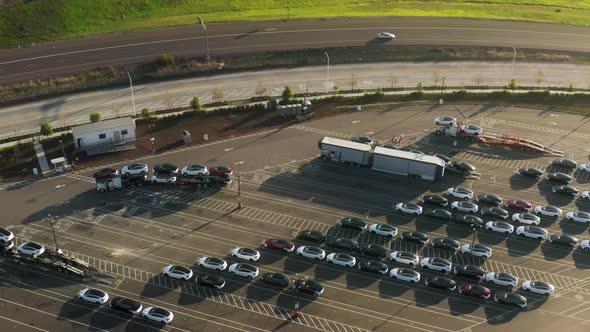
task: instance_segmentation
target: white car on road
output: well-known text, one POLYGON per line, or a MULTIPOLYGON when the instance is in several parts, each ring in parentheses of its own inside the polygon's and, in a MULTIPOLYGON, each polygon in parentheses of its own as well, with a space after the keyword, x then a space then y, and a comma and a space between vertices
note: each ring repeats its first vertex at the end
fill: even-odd
POLYGON ((100 290, 91 288, 84 288, 78 292, 78 297, 83 300, 89 302, 99 304, 104 304, 108 301, 109 297, 110 296, 106 293, 100 290))
POLYGON ((148 174, 149 169, 147 164, 132 164, 122 168, 121 173, 124 175, 148 174))
POLYGON ((260 258, 260 252, 254 249, 249 248, 237 247, 233 249, 232 248, 230 255, 237 258, 245 260, 257 262, 260 258))
POLYGON ((469 212, 476 213, 478 210, 478 205, 475 204, 467 201, 456 201, 451 204, 452 209, 464 212, 469 212))
POLYGON ((324 250, 317 247, 309 246, 300 246, 297 250, 297 255, 312 259, 321 260, 325 258, 326 254, 324 250))
POLYGON ((357 264, 356 263, 356 258, 348 254, 344 253, 331 253, 326 257, 327 262, 337 265, 341 266, 352 267, 357 264))
POLYGON ((590 199, 590 191, 583 191, 581 195, 582 198, 585 199, 590 199))
POLYGON ((548 232, 544 229, 537 226, 519 226, 516 230, 517 235, 531 238, 540 239, 546 240, 548 237, 548 232))
POLYGON ((177 179, 175 176, 167 176, 157 175, 153 175, 150 179, 151 183, 165 183, 172 184, 176 183, 177 179))
POLYGON ((14 238, 14 234, 10 231, 1 227, 0 228, 0 242, 2 242, 6 243, 10 241, 14 238))
POLYGON ((40 255, 44 253, 46 249, 43 245, 38 244, 34 242, 27 242, 17 247, 17 253, 21 255, 40 255))
POLYGON ((470 190, 466 188, 461 187, 458 187, 454 188, 448 188, 447 190, 447 194, 453 197, 461 199, 466 199, 464 200, 471 199, 473 196, 473 191, 470 190))
POLYGON ((395 209, 396 211, 405 213, 410 214, 420 215, 423 211, 422 207, 416 204, 410 203, 399 203, 395 205, 395 209))
POLYGON ((590 213, 577 211, 579 212, 577 212, 571 211, 566 214, 566 219, 568 220, 572 220, 577 222, 590 223, 590 213))
POLYGON ((389 256, 389 260, 395 261, 395 262, 412 266, 414 266, 418 265, 419 261, 419 256, 415 254, 409 252, 401 251, 393 251, 389 256))
POLYGON ((254 279, 255 278, 259 275, 259 271, 258 268, 250 264, 244 263, 235 263, 230 266, 228 270, 230 275, 235 275, 246 278, 250 279, 254 279))
POLYGON ((396 227, 391 225, 385 224, 372 224, 369 228, 369 232, 372 233, 384 236, 392 237, 396 236, 398 231, 396 227))
POLYGON ((502 272, 488 272, 485 276, 485 281, 492 284, 504 286, 513 288, 517 286, 518 284, 519 279, 516 277, 510 274, 502 272))
POLYGON ((550 296, 554 294, 555 290, 555 287, 551 284, 541 281, 536 281, 524 280, 522 286, 523 290, 528 291, 534 293, 550 296))
POLYGON ((467 125, 465 125, 463 129, 466 134, 474 135, 478 135, 482 133, 483 131, 484 130, 480 127, 475 125, 469 124, 467 125))
POLYGON ((185 267, 174 265, 168 265, 162 269, 162 274, 165 276, 170 277, 176 279, 182 279, 187 281, 192 278, 194 272, 190 269, 185 267))
POLYGON ((439 117, 434 119, 434 123, 437 125, 454 125, 457 123, 457 119, 453 117, 447 116, 443 116, 445 117, 439 117))
POLYGON ((582 240, 580 244, 580 248, 583 250, 590 250, 590 240, 582 240))
POLYGON ((390 270, 390 277, 395 278, 395 279, 405 281, 413 283, 417 283, 419 282, 421 277, 420 273, 411 269, 405 268, 394 268, 390 270))
POLYGON ((511 224, 507 222, 503 221, 490 221, 485 224, 485 229, 500 233, 511 234, 514 232, 514 226, 511 224))
POLYGON ((204 256, 199 259, 198 264, 199 267, 204 268, 220 271, 224 271, 227 267, 228 265, 226 261, 220 258, 204 256))
POLYGON ((397 37, 393 34, 388 32, 381 32, 377 34, 376 38, 379 39, 394 39, 397 37))
POLYGON ((537 216, 530 213, 516 213, 512 215, 512 220, 523 224, 532 225, 539 225, 540 223, 540 218, 537 216))
POLYGON ((548 216, 557 217, 561 216, 563 211, 561 209, 551 205, 546 205, 548 206, 537 206, 534 208, 534 212, 541 215, 548 216))
POLYGON ((421 264, 420 262, 421 267, 442 272, 447 273, 451 270, 452 266, 451 262, 445 259, 437 257, 426 257, 421 260, 421 264))
POLYGON ((579 166, 579 170, 582 171, 586 172, 590 172, 590 164, 584 163, 586 164, 582 164, 579 166))
POLYGON ((181 174, 185 176, 207 175, 209 174, 209 172, 207 166, 195 164, 197 165, 191 165, 183 167, 181 171, 181 174))
POLYGON ((143 310, 142 315, 144 318, 155 322, 163 324, 167 324, 171 323, 174 317, 173 313, 165 309, 158 307, 148 307, 143 310))
POLYGON ((464 253, 468 253, 474 255, 472 256, 490 258, 492 254, 492 249, 484 245, 477 243, 476 242, 473 246, 470 244, 464 244, 461 248, 461 252, 464 253))

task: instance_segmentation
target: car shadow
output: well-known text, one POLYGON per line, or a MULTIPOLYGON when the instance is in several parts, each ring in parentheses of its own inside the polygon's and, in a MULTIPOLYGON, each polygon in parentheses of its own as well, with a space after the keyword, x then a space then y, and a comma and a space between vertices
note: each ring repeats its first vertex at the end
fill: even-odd
MULTIPOLYGON (((173 281, 176 285, 180 284, 178 280, 170 278, 160 275, 154 275, 149 279, 148 279, 141 293, 140 294, 142 297, 153 298, 159 297, 164 295, 174 290, 171 288, 173 281)), ((193 278, 190 280, 194 280, 194 276, 193 278)))
POLYGON ((487 320, 488 324, 495 325, 505 324, 511 322, 523 309, 506 306, 502 306, 502 310, 494 306, 485 306, 484 310, 487 320))
POLYGON ((571 220, 564 219, 559 222, 560 229, 561 229, 563 233, 575 235, 573 234, 581 234, 587 231, 588 230, 588 226, 586 223, 582 223, 571 220))
POLYGON ((283 308, 288 310, 295 309, 295 305, 298 301, 299 305, 299 309, 302 309, 309 305, 313 303, 317 299, 312 295, 302 293, 291 290, 287 290, 281 293, 280 293, 277 299, 276 305, 283 308))
POLYGON ((573 248, 564 246, 553 245, 549 241, 545 241, 541 246, 541 250, 546 260, 553 261, 562 259, 569 255, 573 250, 573 248))
POLYGON ((472 313, 479 308, 483 304, 483 300, 479 300, 474 298, 467 298, 472 301, 466 301, 467 299, 461 298, 461 295, 452 295, 454 296, 449 296, 448 301, 449 309, 451 314, 455 316, 460 316, 472 313), (482 301, 482 303, 477 302, 482 301))
POLYGON ((318 279, 323 280, 333 280, 338 278, 348 271, 354 269, 355 267, 350 268, 346 267, 339 266, 334 264, 326 263, 328 264, 319 264, 315 266, 314 276, 318 279))
POLYGON ((484 230, 482 230, 477 232, 477 237, 480 243, 488 245, 498 245, 506 241, 510 234, 493 232, 494 231, 482 229, 484 230))
POLYGON ((90 303, 76 297, 70 299, 62 304, 57 320, 64 320, 66 316, 69 319, 73 319, 80 318, 101 308, 99 304, 90 303))
POLYGON ((256 298, 257 300, 264 301, 272 298, 276 295, 284 291, 287 288, 283 288, 266 283, 259 279, 247 285, 246 293, 246 297, 251 298, 256 298))
POLYGON ((425 233, 434 232, 438 230, 446 224, 452 221, 445 221, 437 219, 432 219, 425 217, 420 217, 415 220, 415 224, 416 230, 420 231, 425 233))
POLYGON ((361 289, 366 288, 378 281, 381 276, 376 274, 371 274, 367 272, 361 271, 357 269, 355 273, 347 273, 346 277, 347 279, 347 288, 352 289, 361 289))
POLYGON ((414 286, 415 284, 404 281, 396 280, 395 278, 391 278, 385 275, 379 282, 379 293, 381 297, 386 298, 392 298, 399 297, 409 291, 410 287, 414 286))
MULTIPOLYGON (((470 240, 473 236, 473 230, 472 228, 468 226, 460 225, 451 221, 446 227, 446 232, 447 230, 448 237, 458 239, 464 239, 469 238, 470 240)), ((477 228, 478 232, 482 229, 481 228, 477 228)))
POLYGON ((542 228, 548 228, 552 226, 558 219, 557 217, 553 217, 537 215, 540 217, 540 222, 538 226, 542 228))
POLYGON ((509 184, 511 189, 516 190, 524 190, 529 189, 537 184, 537 180, 536 180, 532 178, 527 178, 519 175, 513 174, 509 179, 509 184))
POLYGON ((286 257, 284 264, 284 271, 297 274, 298 273, 302 273, 308 270, 314 266, 319 261, 309 258, 302 257, 292 253, 286 257))
POLYGON ((515 236, 509 236, 506 241, 506 246, 508 250, 508 254, 515 257, 526 256, 530 254, 541 245, 542 240, 538 239, 532 239, 523 237, 515 236))
POLYGON ((590 250, 587 249, 585 250, 578 247, 574 252, 573 250, 572 256, 575 266, 578 269, 590 269, 590 250))
POLYGON ((269 249, 263 246, 260 247, 255 249, 261 253, 260 258, 258 262, 261 265, 270 265, 277 262, 278 261, 295 253, 290 253, 290 254, 283 251, 279 251, 271 249, 269 249))
POLYGON ((523 296, 527 298, 527 308, 522 310, 530 311, 535 310, 540 308, 548 301, 550 297, 543 295, 538 294, 534 294, 530 292, 524 291, 521 287, 514 292, 515 293, 522 296, 523 296))
POLYGON ((427 289, 428 290, 414 289, 415 302, 417 307, 429 307, 438 304, 444 300, 448 296, 447 292, 441 290, 437 290, 432 288, 428 288, 426 285, 427 289))
POLYGON ((95 329, 104 330, 109 331, 114 329, 118 326, 127 323, 128 318, 121 315, 114 314, 108 307, 102 307, 94 313, 90 319, 90 325, 95 329))

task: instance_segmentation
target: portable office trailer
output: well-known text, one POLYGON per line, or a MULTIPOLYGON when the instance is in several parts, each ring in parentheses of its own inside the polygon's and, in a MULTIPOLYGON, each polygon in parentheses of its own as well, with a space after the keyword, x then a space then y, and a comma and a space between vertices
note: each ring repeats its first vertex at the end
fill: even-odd
POLYGON ((376 170, 408 176, 415 176, 427 180, 436 181, 440 179, 444 176, 445 162, 440 158, 428 155, 380 147, 375 147, 373 154, 373 161, 372 168, 376 170))
POLYGON ((130 117, 124 117, 115 119, 107 120, 76 126, 72 128, 75 148, 77 152, 85 151, 88 155, 127 150, 135 148, 136 134, 136 128, 134 120, 130 117))
POLYGON ((321 159, 363 166, 370 166, 372 145, 354 142, 347 140, 337 139, 335 138, 325 137, 320 140, 318 144, 321 151, 321 159))

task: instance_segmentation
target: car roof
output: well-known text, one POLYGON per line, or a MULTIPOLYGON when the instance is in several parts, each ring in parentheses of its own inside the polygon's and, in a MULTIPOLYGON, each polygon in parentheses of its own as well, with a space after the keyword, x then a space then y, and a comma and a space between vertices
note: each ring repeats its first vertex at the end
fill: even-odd
POLYGON ((151 313, 156 313, 165 316, 169 316, 170 314, 171 313, 167 310, 159 307, 155 307, 150 310, 151 313))
POLYGON ((185 272, 185 273, 189 273, 191 270, 188 268, 181 266, 175 265, 171 267, 171 270, 185 272))
POLYGON ((106 293, 100 290, 91 288, 92 289, 90 289, 85 293, 88 294, 104 296, 106 293))

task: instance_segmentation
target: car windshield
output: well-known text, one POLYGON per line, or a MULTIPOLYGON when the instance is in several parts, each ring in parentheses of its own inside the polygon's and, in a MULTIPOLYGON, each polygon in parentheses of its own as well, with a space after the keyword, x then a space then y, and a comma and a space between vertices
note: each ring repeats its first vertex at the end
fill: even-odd
POLYGON ((190 273, 190 270, 187 268, 179 266, 175 266, 171 269, 175 272, 186 273, 186 274, 190 273))

